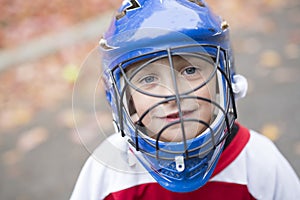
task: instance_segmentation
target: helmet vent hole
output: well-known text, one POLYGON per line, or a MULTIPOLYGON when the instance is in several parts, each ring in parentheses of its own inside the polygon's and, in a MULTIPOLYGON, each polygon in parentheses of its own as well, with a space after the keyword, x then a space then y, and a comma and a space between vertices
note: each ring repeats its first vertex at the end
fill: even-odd
POLYGON ((188 0, 191 2, 196 4, 201 7, 206 7, 204 3, 200 0, 188 0))
POLYGON ((126 14, 126 10, 124 10, 121 12, 116 14, 116 20, 118 20, 125 16, 126 14))
POLYGON ((213 28, 209 28, 208 30, 213 33, 218 32, 213 28))

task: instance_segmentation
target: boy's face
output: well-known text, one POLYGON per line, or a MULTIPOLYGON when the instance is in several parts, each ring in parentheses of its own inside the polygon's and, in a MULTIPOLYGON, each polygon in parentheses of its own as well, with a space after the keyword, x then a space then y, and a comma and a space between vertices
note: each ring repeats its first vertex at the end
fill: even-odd
MULTIPOLYGON (((212 75, 214 68, 214 64, 212 60, 208 61, 203 59, 191 56, 173 56, 172 59, 173 60, 174 72, 172 72, 168 58, 163 58, 149 64, 143 68, 132 77, 131 82, 133 84, 142 91, 150 94, 170 96, 176 94, 176 89, 181 94, 191 91, 188 95, 201 97, 211 100, 215 100, 216 92, 216 78, 214 77, 205 85, 199 89, 193 91, 206 81, 212 75), (174 87, 174 80, 171 73, 175 73, 177 88, 174 87)), ((160 130, 167 125, 179 119, 179 107, 180 107, 183 119, 194 119, 194 121, 184 121, 183 124, 186 139, 190 139, 195 137, 202 133, 207 127, 202 123, 196 122, 195 119, 203 121, 209 124, 213 119, 214 107, 211 103, 193 98, 181 98, 179 106, 176 100, 172 100, 161 104, 150 110, 142 121, 147 130, 147 134, 151 137, 155 139, 160 130)), ((129 93, 131 100, 128 106, 135 110, 131 117, 135 123, 145 111, 146 113, 150 107, 166 99, 147 95, 139 92, 130 87, 129 93)), ((180 122, 165 129, 160 138, 161 141, 168 141, 179 142, 183 140, 182 126, 180 122)), ((128 77, 132 76, 134 70, 147 61, 141 61, 130 66, 126 73, 128 77)))

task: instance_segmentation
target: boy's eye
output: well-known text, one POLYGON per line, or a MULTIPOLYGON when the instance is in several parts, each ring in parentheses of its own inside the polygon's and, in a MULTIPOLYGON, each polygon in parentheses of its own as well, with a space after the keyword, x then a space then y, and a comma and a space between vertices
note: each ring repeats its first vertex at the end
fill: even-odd
POLYGON ((196 70, 198 70, 194 67, 189 67, 184 70, 184 74, 190 75, 196 73, 196 70))
POLYGON ((192 66, 191 66, 184 68, 182 71, 182 75, 188 76, 200 74, 201 69, 198 67, 192 66))
POLYGON ((142 80, 146 83, 151 83, 155 80, 153 76, 148 76, 146 77, 142 80))
POLYGON ((152 75, 148 75, 148 76, 141 78, 139 82, 142 84, 149 84, 153 83, 157 81, 157 78, 156 77, 152 75))

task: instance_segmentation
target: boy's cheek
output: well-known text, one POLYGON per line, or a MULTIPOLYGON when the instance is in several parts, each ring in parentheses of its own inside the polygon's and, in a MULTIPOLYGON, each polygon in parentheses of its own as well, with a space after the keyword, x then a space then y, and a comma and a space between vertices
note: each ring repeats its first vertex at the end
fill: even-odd
POLYGON ((146 111, 148 109, 158 101, 160 101, 156 98, 147 96, 139 93, 135 93, 133 97, 134 106, 136 110, 139 115, 146 111))

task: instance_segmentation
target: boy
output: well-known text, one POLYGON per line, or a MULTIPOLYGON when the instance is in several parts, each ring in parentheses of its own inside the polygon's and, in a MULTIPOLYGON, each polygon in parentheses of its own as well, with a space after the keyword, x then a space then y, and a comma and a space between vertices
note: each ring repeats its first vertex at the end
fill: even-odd
POLYGON ((103 79, 105 83, 107 99, 111 107, 117 133, 109 137, 95 151, 83 168, 73 193, 71 199, 218 199, 300 199, 300 185, 298 177, 285 159, 268 139, 250 130, 235 122, 236 116, 235 100, 245 96, 247 86, 245 78, 235 74, 232 51, 230 47, 228 24, 212 13, 205 2, 198 0, 133 0, 124 2, 109 29, 100 41, 104 70, 103 79))

